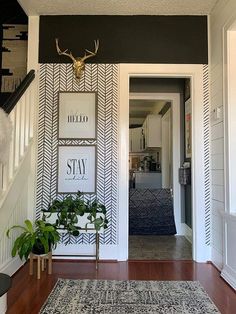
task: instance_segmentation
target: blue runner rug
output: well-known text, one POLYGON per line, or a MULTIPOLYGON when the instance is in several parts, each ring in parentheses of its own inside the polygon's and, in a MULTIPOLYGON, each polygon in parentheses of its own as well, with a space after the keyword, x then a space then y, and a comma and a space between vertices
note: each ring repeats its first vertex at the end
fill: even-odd
POLYGON ((176 234, 176 228, 174 218, 173 203, 173 199, 169 189, 130 189, 129 194, 129 235, 172 235, 176 234))

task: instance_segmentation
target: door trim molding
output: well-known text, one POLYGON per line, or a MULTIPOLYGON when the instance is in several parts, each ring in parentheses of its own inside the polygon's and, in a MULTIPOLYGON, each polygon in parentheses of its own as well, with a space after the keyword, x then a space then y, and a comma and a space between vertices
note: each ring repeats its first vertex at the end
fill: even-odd
POLYGON ((192 198, 193 220, 193 259, 198 262, 205 262, 210 259, 210 247, 205 244, 205 199, 204 176, 204 120, 203 77, 203 65, 173 64, 119 64, 119 75, 120 79, 119 84, 119 135, 119 155, 118 183, 119 187, 118 191, 119 197, 118 229, 119 251, 119 260, 128 260, 128 168, 129 145, 128 140, 129 94, 129 81, 130 77, 191 78, 192 114, 193 119, 192 128, 192 198))

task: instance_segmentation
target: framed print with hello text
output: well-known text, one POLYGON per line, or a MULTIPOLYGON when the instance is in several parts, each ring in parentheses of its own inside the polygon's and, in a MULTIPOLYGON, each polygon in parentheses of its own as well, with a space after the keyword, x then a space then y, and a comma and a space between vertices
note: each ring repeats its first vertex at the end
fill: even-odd
POLYGON ((59 92, 58 107, 58 139, 96 139, 97 135, 97 92, 59 92))

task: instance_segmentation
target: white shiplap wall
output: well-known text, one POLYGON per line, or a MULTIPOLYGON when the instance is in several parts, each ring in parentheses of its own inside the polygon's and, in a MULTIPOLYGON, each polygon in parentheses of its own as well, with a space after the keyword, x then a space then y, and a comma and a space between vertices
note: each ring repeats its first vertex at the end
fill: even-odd
POLYGON ((223 38, 223 30, 225 25, 236 16, 236 0, 220 0, 217 4, 210 16, 210 65, 211 87, 211 137, 212 141, 211 145, 212 149, 211 151, 212 181, 212 259, 214 264, 221 270, 223 266, 224 247, 223 245, 224 233, 223 226, 225 208, 224 189, 224 107, 224 92, 223 88, 224 84, 223 49, 224 45, 223 38), (217 118, 213 111, 219 108, 219 115, 217 118))

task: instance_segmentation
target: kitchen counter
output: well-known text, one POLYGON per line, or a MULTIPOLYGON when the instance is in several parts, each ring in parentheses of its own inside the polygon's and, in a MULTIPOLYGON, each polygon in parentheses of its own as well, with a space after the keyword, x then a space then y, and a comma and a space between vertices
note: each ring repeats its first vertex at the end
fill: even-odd
POLYGON ((133 175, 135 184, 134 184, 136 189, 155 189, 162 188, 162 175, 160 171, 150 171, 146 172, 142 171, 134 171, 133 175))
POLYGON ((137 170, 130 170, 131 172, 138 173, 161 173, 161 170, 151 171, 137 170))

